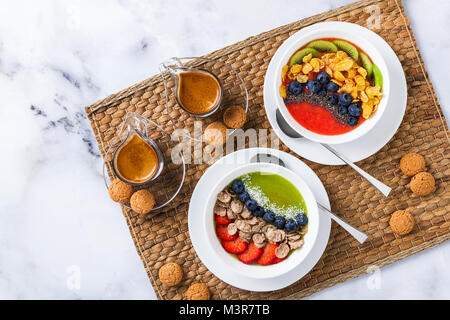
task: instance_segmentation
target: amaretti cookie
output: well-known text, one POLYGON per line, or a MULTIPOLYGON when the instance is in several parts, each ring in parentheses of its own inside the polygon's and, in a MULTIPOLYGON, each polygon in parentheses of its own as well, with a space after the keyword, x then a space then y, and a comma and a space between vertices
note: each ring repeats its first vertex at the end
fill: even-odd
POLYGON ((136 191, 131 197, 130 202, 131 208, 136 212, 142 215, 147 213, 151 211, 154 206, 155 202, 154 197, 148 190, 143 189, 136 191))
POLYGON ((112 182, 109 187, 108 191, 110 196, 113 201, 121 203, 125 203, 129 201, 132 195, 133 191, 132 186, 127 184, 119 179, 117 178, 112 181, 112 182))
POLYGON ((158 273, 159 277, 159 280, 165 285, 169 286, 173 286, 178 285, 181 281, 183 277, 183 270, 177 263, 171 262, 164 265, 160 268, 158 273))
POLYGON ((410 186, 410 188, 413 193, 420 196, 424 196, 429 194, 434 190, 435 186, 435 180, 434 178, 430 173, 426 172, 421 172, 417 174, 411 179, 410 186))
POLYGON ((424 157, 419 154, 415 153, 408 153, 403 156, 400 161, 400 168, 403 173, 408 176, 412 176, 420 172, 424 171, 425 167, 425 161, 424 157))
POLYGON ((399 235, 403 235, 407 234, 413 230, 414 226, 414 219, 411 214, 404 210, 399 210, 395 212, 391 215, 390 222, 390 226, 393 232, 397 233, 399 235))

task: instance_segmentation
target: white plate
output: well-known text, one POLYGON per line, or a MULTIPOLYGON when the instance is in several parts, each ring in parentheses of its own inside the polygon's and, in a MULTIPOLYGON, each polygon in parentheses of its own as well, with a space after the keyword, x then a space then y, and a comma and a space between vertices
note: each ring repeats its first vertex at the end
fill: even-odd
POLYGON ((211 246, 207 245, 207 237, 202 228, 202 213, 206 204, 205 196, 209 194, 212 186, 217 183, 217 177, 227 173, 238 165, 248 163, 252 157, 258 153, 270 153, 282 159, 288 168, 294 171, 307 182, 317 201, 326 207, 331 208, 325 188, 316 174, 305 163, 291 155, 278 150, 261 148, 252 148, 234 152, 220 159, 207 170, 198 182, 193 192, 190 202, 188 216, 189 233, 195 250, 201 261, 212 273, 223 281, 233 286, 250 291, 269 291, 281 289, 299 280, 313 268, 324 252, 330 235, 331 221, 327 214, 319 213, 320 225, 319 233, 315 244, 310 253, 301 264, 287 273, 274 278, 266 279, 252 279, 232 271, 223 261, 218 261, 210 251, 211 246))
MULTIPOLYGON (((366 28, 356 25, 352 25, 352 30, 360 36, 365 38, 376 47, 383 57, 388 69, 390 73, 390 99, 385 111, 375 127, 365 135, 351 142, 333 145, 336 150, 341 153, 354 162, 362 160, 374 154, 387 144, 396 132, 402 121, 406 107, 407 97, 407 88, 405 76, 400 62, 392 49, 380 36, 366 28)), ((271 125, 282 142, 286 144, 289 148, 299 155, 309 160, 326 165, 340 165, 344 164, 343 162, 319 144, 305 139, 294 139, 287 136, 281 131, 276 121, 276 110, 277 106, 275 98, 272 94, 276 88, 273 88, 273 81, 265 81, 264 86, 264 103, 267 116, 271 125)), ((297 36, 297 34, 309 33, 317 30, 335 28, 348 28, 347 24, 331 22, 317 24, 304 28, 292 36, 297 36)), ((276 69, 284 55, 281 46, 272 59, 267 70, 265 78, 272 79, 280 71, 276 69)))

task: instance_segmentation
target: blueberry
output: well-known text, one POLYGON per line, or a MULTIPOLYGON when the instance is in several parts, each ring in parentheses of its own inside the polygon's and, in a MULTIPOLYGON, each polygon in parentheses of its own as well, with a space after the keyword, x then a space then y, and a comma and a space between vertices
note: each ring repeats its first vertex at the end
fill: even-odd
POLYGON ((351 95, 347 93, 343 93, 339 95, 339 103, 344 106, 349 106, 351 103, 353 99, 351 95))
POLYGON ((243 182, 240 180, 236 180, 232 182, 231 188, 235 193, 240 194, 245 190, 245 188, 243 182))
POLYGON ((338 109, 338 113, 341 115, 343 115, 347 114, 348 110, 346 106, 344 106, 340 105, 338 109))
POLYGON ((259 217, 263 217, 265 213, 265 211, 263 207, 259 206, 257 206, 255 210, 252 211, 254 216, 259 217))
POLYGON ((296 223, 300 226, 303 226, 307 224, 308 220, 307 216, 305 214, 301 213, 297 215, 296 214, 295 219, 296 223))
POLYGON ((301 93, 303 89, 303 85, 299 82, 298 81, 294 81, 290 83, 289 83, 288 87, 288 91, 293 94, 296 95, 300 94, 301 93))
POLYGON ((321 89, 321 85, 320 84, 317 80, 311 80, 313 79, 309 80, 308 79, 307 86, 308 90, 312 92, 312 93, 316 93, 321 89))
POLYGON ((332 81, 330 81, 327 85, 326 87, 327 91, 332 92, 337 92, 339 89, 340 88, 339 85, 332 81))
POLYGON ((283 229, 285 225, 286 220, 285 219, 284 217, 280 216, 276 216, 274 220, 274 222, 275 226, 279 229, 283 229))
POLYGON ((257 207, 257 202, 254 200, 250 199, 245 202, 245 206, 251 211, 255 210, 257 207))
POLYGON ((357 125, 358 121, 358 118, 351 116, 349 116, 347 120, 347 124, 351 126, 353 126, 357 125))
POLYGON ((354 117, 358 117, 360 116, 362 112, 362 108, 361 107, 358 103, 353 103, 348 107, 348 111, 350 115, 354 117))
POLYGON ((322 88, 323 89, 319 90, 317 94, 320 96, 325 97, 327 95, 327 91, 326 90, 322 88))
POLYGON ((336 105, 338 102, 338 97, 336 95, 332 94, 333 95, 329 95, 327 99, 328 99, 328 102, 334 105, 336 105))
POLYGON ((321 84, 325 85, 329 83, 330 79, 329 75, 325 72, 321 72, 317 75, 317 79, 321 84))
POLYGON ((249 196, 248 192, 244 191, 240 194, 239 195, 239 200, 244 203, 248 200, 250 199, 250 194, 249 196))
POLYGON ((263 217, 263 219, 267 222, 272 223, 274 221, 275 217, 275 213, 273 211, 269 210, 267 211, 266 211, 263 217))
POLYGON ((296 230, 298 229, 298 225, 296 221, 294 219, 291 219, 287 220, 287 221, 285 225, 285 229, 287 232, 291 232, 296 230))

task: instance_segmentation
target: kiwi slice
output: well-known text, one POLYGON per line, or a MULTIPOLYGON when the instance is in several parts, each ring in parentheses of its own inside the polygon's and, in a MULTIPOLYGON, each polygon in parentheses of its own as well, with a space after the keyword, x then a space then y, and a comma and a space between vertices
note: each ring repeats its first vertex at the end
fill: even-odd
POLYGON ((338 49, 336 45, 329 41, 323 40, 316 40, 311 42, 310 42, 307 47, 316 49, 317 50, 324 52, 333 52, 333 53, 337 52, 338 49))
POLYGON ((359 52, 359 55, 363 68, 366 69, 368 78, 369 77, 371 77, 373 73, 373 65, 368 56, 362 52, 359 52))
POLYGON ((335 40, 333 41, 332 41, 338 48, 345 52, 352 58, 356 61, 358 61, 359 55, 359 53, 355 46, 354 46, 346 41, 342 40, 335 40))
POLYGON ((383 77, 379 68, 374 64, 372 64, 373 76, 374 80, 374 84, 379 86, 380 88, 381 91, 383 87, 383 77))
POLYGON ((312 56, 317 58, 320 55, 318 51, 312 48, 308 48, 308 47, 301 50, 300 50, 293 55, 289 61, 289 67, 297 63, 302 63, 302 59, 309 54, 312 54, 312 56))

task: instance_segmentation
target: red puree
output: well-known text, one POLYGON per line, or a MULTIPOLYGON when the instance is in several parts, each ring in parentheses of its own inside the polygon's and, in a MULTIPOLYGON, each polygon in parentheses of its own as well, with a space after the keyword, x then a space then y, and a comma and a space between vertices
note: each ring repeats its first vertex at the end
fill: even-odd
MULTIPOLYGON (((341 123, 335 120, 331 113, 323 107, 312 105, 306 102, 299 103, 291 103, 287 105, 287 107, 290 113, 297 122, 305 128, 318 134, 327 135, 337 135, 346 133, 356 128, 341 123)), ((358 125, 360 125, 365 119, 360 118, 358 125)))

